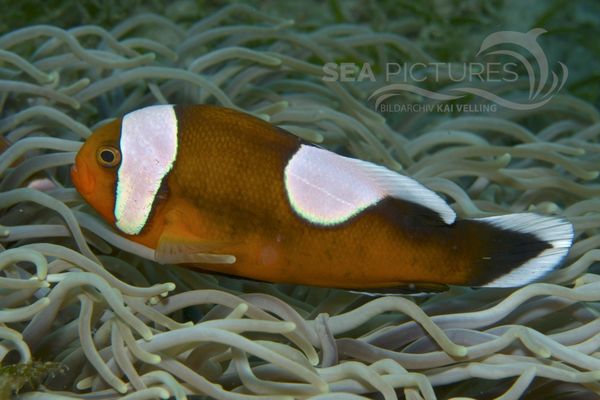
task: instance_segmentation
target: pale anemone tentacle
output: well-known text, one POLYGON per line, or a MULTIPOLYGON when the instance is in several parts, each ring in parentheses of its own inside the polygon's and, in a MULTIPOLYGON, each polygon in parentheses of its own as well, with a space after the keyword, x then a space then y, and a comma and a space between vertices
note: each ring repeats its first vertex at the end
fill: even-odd
POLYGON ((74 109, 78 109, 80 107, 80 103, 72 97, 49 88, 28 83, 29 82, 6 80, 0 80, 0 91, 5 92, 12 92, 35 96, 45 97, 58 103, 66 104, 70 106, 74 109))
POLYGON ((57 109, 46 106, 39 105, 37 106, 33 106, 13 115, 2 120, 0 124, 0 133, 3 133, 17 126, 22 124, 30 119, 34 119, 37 117, 43 117, 54 121, 68 129, 79 134, 83 138, 87 138, 91 133, 90 129, 81 123, 75 120, 64 113, 57 110, 57 109))
POLYGON ((0 50, 0 60, 13 64, 32 77, 40 83, 49 83, 58 75, 50 73, 45 73, 39 69, 34 65, 25 59, 21 57, 17 54, 4 50, 0 50))

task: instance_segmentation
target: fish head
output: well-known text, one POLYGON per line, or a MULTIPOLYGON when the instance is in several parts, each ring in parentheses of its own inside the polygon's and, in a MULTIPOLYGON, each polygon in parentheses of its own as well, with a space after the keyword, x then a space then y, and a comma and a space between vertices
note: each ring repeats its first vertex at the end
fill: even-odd
POLYGON ((82 146, 76 156, 74 164, 71 169, 71 176, 73 184, 82 197, 108 222, 115 225, 114 209, 116 188, 117 173, 121 160, 120 143, 121 119, 117 119, 95 130, 82 146))

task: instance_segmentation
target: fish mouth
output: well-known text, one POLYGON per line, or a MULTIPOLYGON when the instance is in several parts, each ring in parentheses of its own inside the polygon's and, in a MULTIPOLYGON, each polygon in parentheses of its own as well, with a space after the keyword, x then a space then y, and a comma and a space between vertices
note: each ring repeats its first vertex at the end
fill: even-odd
POLYGON ((88 196, 93 193, 95 185, 95 180, 88 170, 85 164, 77 162, 71 167, 70 173, 72 181, 75 187, 79 192, 83 196, 88 196))

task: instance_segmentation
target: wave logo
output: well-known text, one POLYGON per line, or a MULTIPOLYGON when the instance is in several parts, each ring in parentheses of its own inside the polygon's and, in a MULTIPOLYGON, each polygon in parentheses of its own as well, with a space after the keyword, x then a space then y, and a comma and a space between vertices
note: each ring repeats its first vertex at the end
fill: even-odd
MULTIPOLYGON (((476 56, 504 56, 515 60, 504 65, 502 69, 520 78, 512 68, 520 64, 526 73, 529 84, 529 94, 525 102, 515 102, 501 96, 483 88, 484 85, 467 85, 449 88, 441 92, 435 92, 413 84, 407 83, 389 84, 373 92, 369 99, 375 99, 375 105, 378 110, 382 102, 391 97, 400 95, 404 92, 410 92, 433 100, 444 101, 456 100, 469 95, 475 95, 486 99, 503 107, 516 110, 530 110, 543 106, 557 93, 563 88, 568 77, 568 69, 562 62, 558 62, 560 69, 559 74, 550 70, 547 57, 537 40, 546 30, 539 28, 535 28, 526 33, 513 31, 501 31, 490 34, 484 39, 476 56), (517 46, 529 53, 529 58, 519 52, 511 49, 517 46)), ((487 64, 476 63, 476 65, 486 68, 487 64)), ((440 63, 434 63, 437 73, 440 63)), ((469 68, 474 64, 465 64, 465 68, 469 68)), ((447 68, 452 68, 452 64, 448 64, 447 68)))

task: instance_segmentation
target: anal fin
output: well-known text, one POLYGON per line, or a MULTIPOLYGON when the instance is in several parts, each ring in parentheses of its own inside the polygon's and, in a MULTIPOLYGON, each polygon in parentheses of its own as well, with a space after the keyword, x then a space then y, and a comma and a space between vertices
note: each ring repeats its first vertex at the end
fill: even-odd
POLYGON ((376 288, 356 290, 349 290, 350 292, 374 297, 385 296, 399 296, 404 295, 416 297, 427 296, 442 292, 449 290, 448 286, 444 284, 428 283, 418 283, 414 284, 409 284, 387 287, 376 288))

